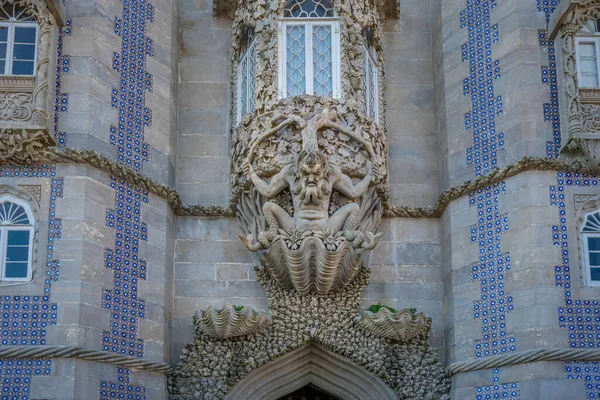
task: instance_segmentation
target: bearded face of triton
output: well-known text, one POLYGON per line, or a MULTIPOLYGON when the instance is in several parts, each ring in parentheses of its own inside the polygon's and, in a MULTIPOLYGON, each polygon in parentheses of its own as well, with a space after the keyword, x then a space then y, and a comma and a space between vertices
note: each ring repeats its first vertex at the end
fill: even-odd
POLYGON ((300 196, 304 204, 320 204, 323 198, 323 192, 321 185, 324 179, 326 179, 328 167, 328 163, 326 158, 321 152, 315 151, 305 151, 300 155, 298 163, 298 172, 302 181, 302 188, 300 196))

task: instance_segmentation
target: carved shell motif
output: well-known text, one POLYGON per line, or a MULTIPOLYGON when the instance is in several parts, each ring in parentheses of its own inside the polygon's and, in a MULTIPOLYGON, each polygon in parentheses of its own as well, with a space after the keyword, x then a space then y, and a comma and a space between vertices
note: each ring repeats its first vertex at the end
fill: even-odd
POLYGON ((210 336, 222 340, 234 337, 254 334, 264 329, 269 323, 265 311, 257 312, 251 308, 245 306, 238 311, 232 304, 227 304, 223 309, 218 310, 210 306, 204 311, 195 314, 195 324, 196 330, 201 330, 210 336))
POLYGON ((409 309, 393 312, 383 306, 377 313, 365 311, 354 319, 361 328, 374 334, 394 341, 403 342, 407 342, 417 337, 424 339, 428 337, 431 326, 431 319, 427 317, 422 313, 415 314, 409 309))
POLYGON ((341 290, 353 280, 359 272, 362 266, 362 254, 354 248, 350 242, 343 240, 333 243, 324 242, 321 238, 312 236, 308 237, 291 237, 279 236, 272 244, 269 250, 263 257, 263 264, 269 273, 283 289, 294 289, 301 295, 312 293, 323 295, 341 290))

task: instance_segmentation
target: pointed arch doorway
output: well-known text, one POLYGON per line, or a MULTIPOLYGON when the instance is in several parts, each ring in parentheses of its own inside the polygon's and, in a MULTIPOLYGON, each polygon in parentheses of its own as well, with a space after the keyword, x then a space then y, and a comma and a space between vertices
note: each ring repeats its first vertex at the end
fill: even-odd
MULTIPOLYGON (((253 400, 257 399, 268 400, 286 400, 300 390, 306 387, 311 387, 335 400, 393 400, 397 398, 394 392, 378 377, 344 357, 329 351, 320 345, 312 343, 302 347, 264 365, 251 373, 242 381, 235 385, 227 396, 225 400, 253 400)), ((330 400, 326 397, 319 400, 330 400)), ((313 400, 307 396, 306 400, 313 400)))

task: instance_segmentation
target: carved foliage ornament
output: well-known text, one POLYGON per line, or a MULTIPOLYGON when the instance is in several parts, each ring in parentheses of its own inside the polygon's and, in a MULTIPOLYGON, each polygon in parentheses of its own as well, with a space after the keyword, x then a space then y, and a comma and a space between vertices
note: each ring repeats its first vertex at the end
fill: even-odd
POLYGON ((54 140, 45 132, 41 130, 15 129, 0 129, 0 163, 8 163, 20 165, 28 164, 45 159, 46 148, 55 145, 54 140))

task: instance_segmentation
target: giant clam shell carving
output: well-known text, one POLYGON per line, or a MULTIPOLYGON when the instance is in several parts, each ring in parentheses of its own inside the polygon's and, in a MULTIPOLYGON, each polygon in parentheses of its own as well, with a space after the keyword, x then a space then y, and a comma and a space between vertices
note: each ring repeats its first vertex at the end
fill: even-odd
POLYGON ((210 306, 204 311, 196 313, 195 320, 196 329, 200 329, 212 337, 223 340, 234 337, 248 335, 257 333, 265 328, 269 322, 265 311, 257 312, 251 308, 245 306, 240 310, 236 310, 233 305, 227 304, 223 309, 219 310, 210 306))
POLYGON ((400 342, 407 342, 417 337, 424 339, 428 337, 431 326, 431 318, 426 317, 424 313, 415 314, 409 309, 393 312, 387 308, 383 307, 376 313, 365 311, 354 319, 362 329, 381 337, 400 342))
POLYGON ((325 295, 331 292, 338 292, 352 281, 358 274, 362 266, 362 254, 354 248, 352 244, 344 239, 337 238, 337 244, 329 243, 321 238, 313 236, 303 237, 293 237, 279 236, 273 242, 269 250, 263 257, 263 265, 283 289, 294 289, 300 294, 316 293, 320 295, 325 295), (332 250, 327 250, 327 246, 332 250))

